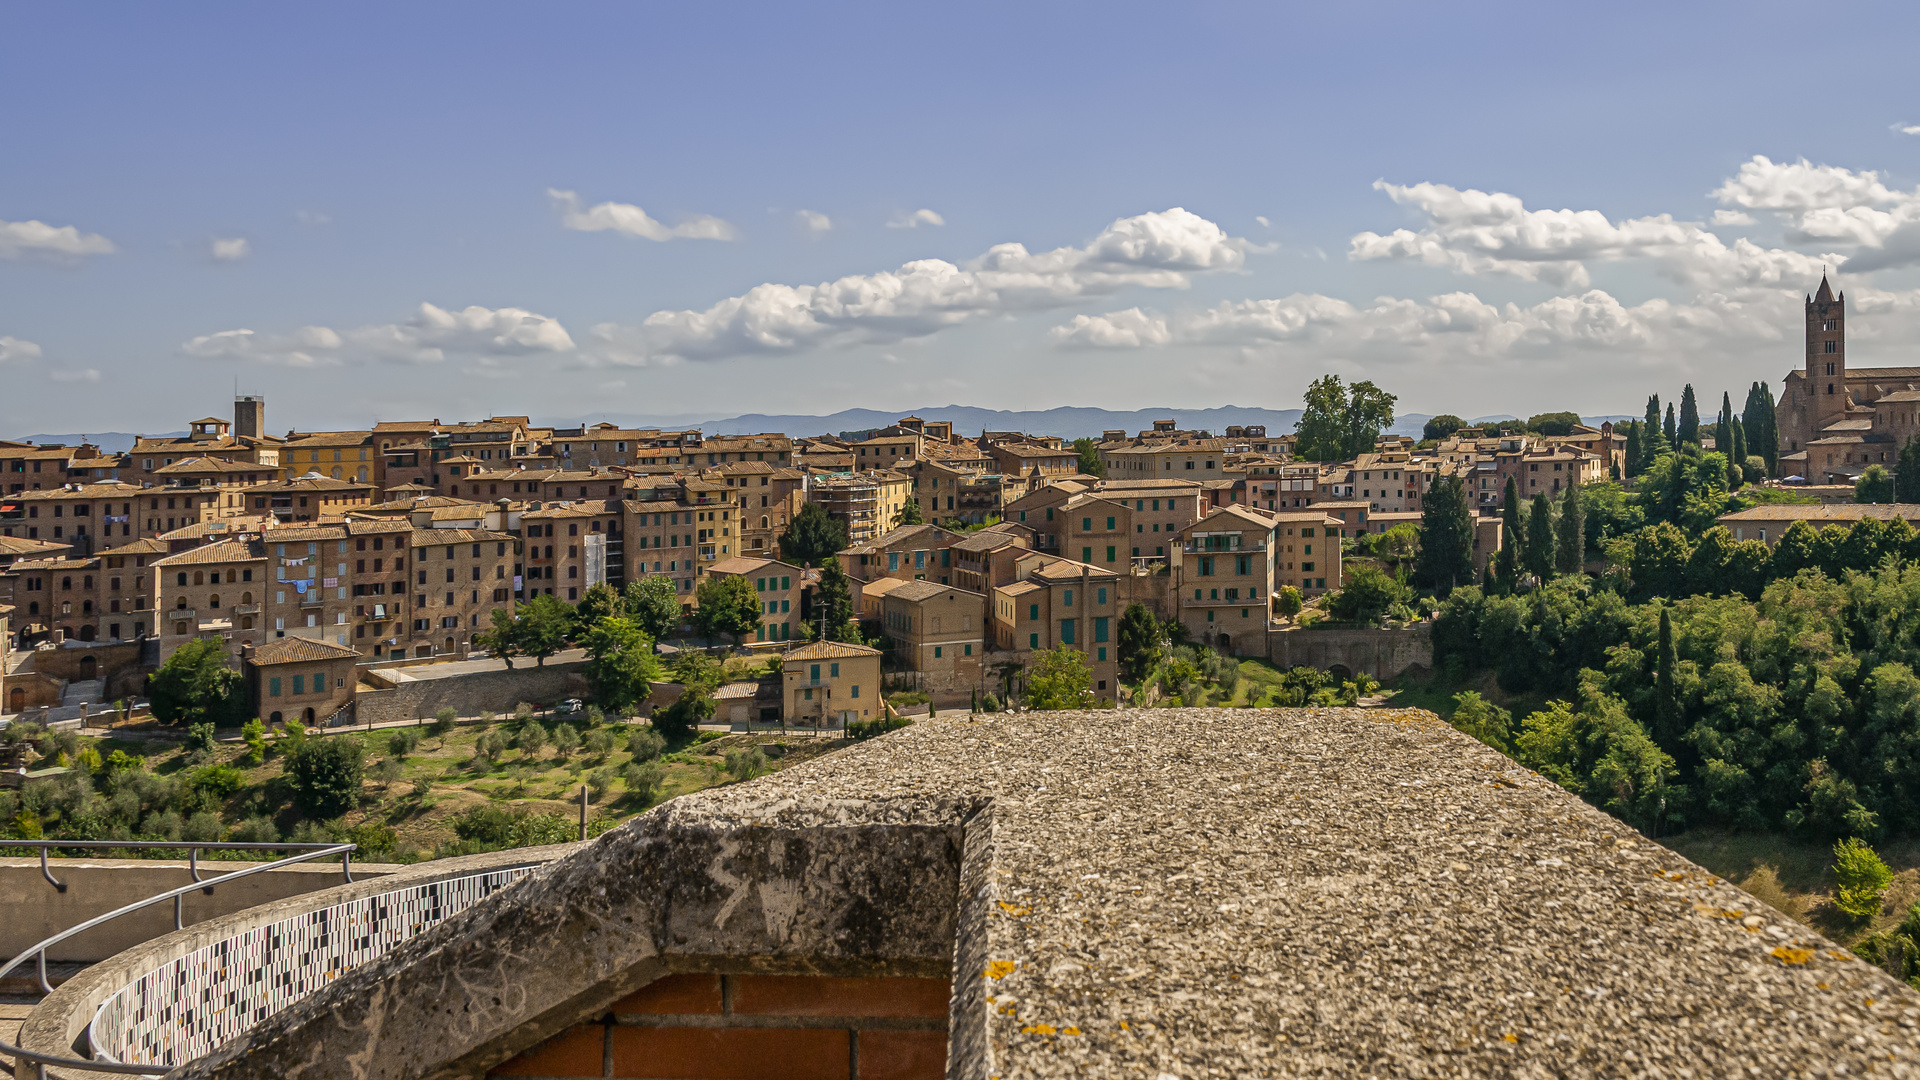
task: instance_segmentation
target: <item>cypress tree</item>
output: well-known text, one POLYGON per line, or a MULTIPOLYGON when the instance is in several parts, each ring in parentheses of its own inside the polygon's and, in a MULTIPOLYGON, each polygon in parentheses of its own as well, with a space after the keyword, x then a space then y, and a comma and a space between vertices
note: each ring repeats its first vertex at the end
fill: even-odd
POLYGON ((1679 445, 1679 434, 1673 405, 1669 403, 1666 408, 1663 430, 1668 448, 1677 450, 1679 445))
POLYGON ((1641 435, 1642 425, 1638 422, 1628 422, 1627 427, 1625 455, 1627 477, 1631 477, 1640 471, 1642 463, 1642 444, 1641 435))
POLYGON ((1716 450, 1732 459, 1733 438, 1732 431, 1734 424, 1729 394, 1723 391, 1723 404, 1715 427, 1716 450))
POLYGON ((1677 441, 1698 445, 1700 441, 1700 423, 1698 407, 1694 389, 1690 383, 1684 386, 1677 429, 1677 441))
POLYGON ((1900 451, 1896 466, 1895 483, 1895 501, 1899 503, 1920 503, 1920 438, 1911 438, 1900 451))
POLYGON ((1475 571, 1473 555, 1474 525, 1463 478, 1440 477, 1424 499, 1420 529, 1420 546, 1414 562, 1414 579, 1434 589, 1438 595, 1445 596, 1458 584, 1471 583, 1475 571))
POLYGON ((1765 459, 1769 476, 1777 477, 1779 473, 1778 459, 1779 455, 1777 420, 1773 395, 1769 384, 1762 383, 1760 387, 1760 405, 1763 433, 1758 443, 1759 452, 1765 459))
POLYGON ((1524 564, 1527 571, 1544 583, 1553 576, 1556 564, 1556 544, 1551 502, 1544 492, 1533 497, 1527 525, 1527 540, 1524 555, 1524 564))
POLYGON ((1586 541, 1584 530, 1584 510, 1580 495, 1580 484, 1576 482, 1569 485, 1561 501, 1557 530, 1555 562, 1557 570, 1562 574, 1573 574, 1583 572, 1586 541))
POLYGON ((1749 454, 1744 424, 1736 422, 1731 424, 1732 439, 1734 456, 1733 461, 1734 466, 1741 470, 1742 484, 1745 480, 1744 468, 1746 459, 1749 454))
POLYGON ((1524 556, 1525 541, 1521 521, 1520 501, 1515 477, 1509 475, 1505 486, 1502 513, 1502 532, 1501 547, 1496 558, 1495 564, 1498 581, 1496 586, 1500 591, 1511 592, 1517 580, 1524 556))
POLYGON ((1648 430, 1659 430, 1661 421, 1661 407, 1658 394, 1650 396, 1646 409, 1644 420, 1645 425, 1648 430))

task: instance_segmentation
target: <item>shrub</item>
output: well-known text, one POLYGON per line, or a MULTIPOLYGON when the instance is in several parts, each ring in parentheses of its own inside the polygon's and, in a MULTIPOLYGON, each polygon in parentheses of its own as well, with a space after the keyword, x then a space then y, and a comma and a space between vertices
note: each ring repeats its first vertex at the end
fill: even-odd
POLYGON ((283 751, 289 756, 298 752, 308 741, 307 727, 301 722, 290 718, 284 723, 279 740, 283 751))
POLYGON ((728 774, 738 781, 749 780, 767 771, 767 759, 764 752, 757 746, 746 749, 730 751, 725 755, 725 768, 728 774))
POLYGON ((394 828, 370 820, 348 829, 341 839, 356 844, 355 857, 375 861, 383 861, 392 858, 396 852, 398 838, 394 828))
POLYGON ((248 749, 248 756, 253 765, 258 765, 263 762, 267 751, 264 725, 261 719, 256 717, 247 721, 242 730, 243 739, 248 749))
POLYGON ((990 692, 981 697, 981 711, 988 713, 996 713, 1002 711, 1002 705, 997 696, 990 692))
POLYGON ((208 765, 195 770, 188 777, 189 788, 194 792, 216 800, 224 800, 244 786, 245 778, 241 770, 229 765, 208 765))
POLYGON ((599 802, 613 783, 615 779, 614 771, 608 767, 603 767, 595 770, 588 774, 586 782, 594 801, 599 802))
POLYGON ((1455 710, 1449 722, 1457 729, 1503 752, 1510 752, 1512 731, 1511 715, 1508 711, 1488 702, 1477 692, 1467 691, 1454 695, 1455 710))
POLYGON ((436 711, 432 729, 432 733, 437 737, 443 738, 454 729, 457 718, 456 710, 450 707, 444 707, 436 711))
POLYGON ((612 751, 613 740, 612 736, 607 730, 596 728, 587 732, 582 738, 582 747, 587 753, 596 757, 603 757, 612 751))
POLYGON ((412 789, 414 796, 418 798, 424 798, 432 792, 432 782, 427 776, 417 776, 413 782, 412 789))
POLYGON ((190 725, 182 748, 188 753, 211 753, 216 747, 215 725, 209 721, 190 725))
POLYGON ((584 727, 591 729, 598 727, 606 722, 606 713, 597 705, 589 705, 585 711, 584 727))
POLYGON ((1892 871, 1867 843, 1854 836, 1835 842, 1833 869, 1838 883, 1833 905, 1856 921, 1866 921, 1879 913, 1885 892, 1893 877, 1892 871))
POLYGON ((237 842, 254 843, 277 843, 281 841, 281 832, 270 818, 255 815, 246 819, 234 831, 233 840, 237 842))
POLYGON ((375 776, 383 788, 388 788, 403 775, 403 767, 398 759, 389 757, 381 760, 375 769, 375 776))
POLYGON ((551 740, 556 754, 564 757, 572 754, 580 745, 581 741, 577 730, 571 725, 563 722, 554 729, 551 740))
POLYGON ((661 734, 649 726, 634 731, 628 739, 627 748, 635 761, 649 761, 659 757, 664 752, 665 740, 661 734))
POLYGON ((537 756, 544 747, 547 741, 548 733, 543 726, 529 720, 523 724, 515 739, 515 745, 528 759, 537 756))
POLYGON ((665 778, 665 769, 658 761, 648 760, 629 763, 622 772, 629 796, 648 806, 654 801, 665 778))
POLYGON ((414 752, 420 739, 420 732, 414 728, 399 728, 393 730, 388 739, 388 748, 390 756, 394 759, 403 759, 414 752))
POLYGON ((204 810, 194 813, 181 827, 180 838, 184 840, 211 842, 225 839, 226 830, 218 814, 211 811, 204 810))
POLYGON ((309 816, 322 819, 338 817, 357 804, 361 792, 364 761, 364 747, 356 736, 337 736, 308 740, 288 758, 286 773, 296 807, 309 816))

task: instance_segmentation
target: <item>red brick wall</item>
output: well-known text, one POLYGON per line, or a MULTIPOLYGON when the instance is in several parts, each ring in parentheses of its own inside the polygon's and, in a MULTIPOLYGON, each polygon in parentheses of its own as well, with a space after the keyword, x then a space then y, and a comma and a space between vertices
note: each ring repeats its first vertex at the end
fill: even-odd
POLYGON ((575 1026, 494 1069, 489 1075, 504 1078, 641 1078, 659 1080, 939 1080, 945 1075, 949 980, 929 978, 680 974, 667 976, 616 1003, 600 1021, 575 1026))

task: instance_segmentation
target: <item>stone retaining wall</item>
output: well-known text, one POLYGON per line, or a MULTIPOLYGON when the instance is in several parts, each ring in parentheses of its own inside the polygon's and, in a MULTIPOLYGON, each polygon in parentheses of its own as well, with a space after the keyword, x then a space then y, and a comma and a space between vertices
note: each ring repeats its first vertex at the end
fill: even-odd
POLYGON ((388 674, 404 676, 404 672, 367 671, 360 675, 364 681, 356 696, 356 723, 362 725, 430 717, 442 708, 451 707, 461 716, 472 716, 484 711, 509 714, 521 702, 548 704, 571 697, 586 697, 584 661, 550 662, 542 668, 529 661, 519 661, 514 669, 487 671, 436 679, 393 678, 389 689, 370 689, 368 683, 388 683, 388 674))
POLYGON ((1425 625, 1401 629, 1384 629, 1365 627, 1325 629, 1288 629, 1268 631, 1267 638, 1269 661, 1282 668, 1307 666, 1323 670, 1340 668, 1350 675, 1365 672, 1384 683, 1416 667, 1430 669, 1433 662, 1431 638, 1425 625))

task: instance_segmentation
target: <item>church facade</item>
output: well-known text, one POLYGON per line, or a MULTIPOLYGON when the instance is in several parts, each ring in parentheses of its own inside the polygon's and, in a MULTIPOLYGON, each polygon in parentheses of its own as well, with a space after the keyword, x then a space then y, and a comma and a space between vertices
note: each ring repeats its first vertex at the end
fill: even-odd
POLYGON ((1788 374, 1776 407, 1781 476, 1800 476, 1811 482, 1850 483, 1871 464, 1895 465, 1900 447, 1920 431, 1920 367, 1847 368, 1844 293, 1835 294, 1824 274, 1817 293, 1806 298, 1805 366, 1788 374))

